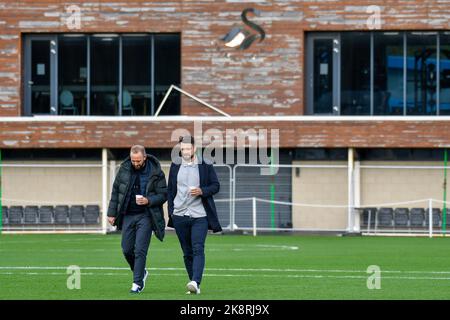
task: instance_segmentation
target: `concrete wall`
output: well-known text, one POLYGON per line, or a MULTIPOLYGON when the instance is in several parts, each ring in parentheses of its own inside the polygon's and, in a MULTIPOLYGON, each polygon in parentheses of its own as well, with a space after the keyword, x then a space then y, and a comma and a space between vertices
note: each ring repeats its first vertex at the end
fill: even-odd
MULTIPOLYGON (((412 208, 417 207, 428 208, 428 200, 405 204, 389 204, 393 203, 414 201, 431 198, 442 201, 443 195, 444 169, 389 169, 385 168, 377 169, 361 168, 360 175, 360 205, 380 207, 384 206, 393 208, 400 207, 412 208)), ((347 206, 348 194, 347 169, 331 169, 301 168, 298 178, 294 167, 292 171, 292 202, 297 203, 324 206, 342 205, 347 206)), ((318 208, 305 206, 293 206, 292 210, 293 218, 293 227, 303 229, 319 229, 323 230, 338 229, 345 229, 347 225, 348 208, 332 208, 322 207, 318 208)), ((390 161, 363 161, 360 165, 383 166, 389 165, 396 166, 442 166, 442 163, 421 161, 396 162, 390 161)), ((337 165, 346 165, 346 162, 297 161, 292 164, 337 165)), ((432 206, 442 208, 442 203, 434 202, 432 206)))
MULTIPOLYGON (((377 169, 361 168, 361 204, 366 205, 388 203, 404 202, 431 198, 443 201, 443 193, 444 169, 377 169)), ((369 162, 361 162, 361 165, 394 165, 417 166, 443 166, 443 163, 419 161, 401 162, 375 161, 369 162)), ((388 207, 405 207, 409 208, 418 207, 428 207, 428 201, 425 201, 409 204, 401 204, 388 207)), ((441 208, 442 204, 434 203, 434 206, 441 208)))
MULTIPOLYGON (((300 173, 296 177, 296 169, 293 167, 292 176, 292 202, 296 203, 320 206, 346 206, 348 202, 348 197, 347 168, 300 168, 300 173)), ((338 207, 333 208, 327 207, 301 206, 293 206, 292 213, 293 227, 301 229, 317 229, 321 230, 344 229, 347 227, 347 209, 338 207)), ((347 161, 294 161, 292 165, 346 165, 347 161)))

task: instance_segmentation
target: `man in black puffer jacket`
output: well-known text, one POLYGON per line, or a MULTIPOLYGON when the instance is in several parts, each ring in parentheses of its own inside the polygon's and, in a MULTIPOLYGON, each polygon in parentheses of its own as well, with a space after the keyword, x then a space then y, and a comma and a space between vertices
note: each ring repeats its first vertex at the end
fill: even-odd
POLYGON ((131 147, 130 156, 121 165, 114 182, 107 215, 110 224, 116 226, 118 230, 122 230, 122 251, 133 273, 133 282, 130 293, 140 293, 144 288, 148 272, 145 267, 147 254, 150 242, 152 231, 159 240, 163 242, 165 226, 163 210, 163 205, 167 199, 167 186, 165 176, 157 158, 146 153, 145 148, 139 145, 131 147))

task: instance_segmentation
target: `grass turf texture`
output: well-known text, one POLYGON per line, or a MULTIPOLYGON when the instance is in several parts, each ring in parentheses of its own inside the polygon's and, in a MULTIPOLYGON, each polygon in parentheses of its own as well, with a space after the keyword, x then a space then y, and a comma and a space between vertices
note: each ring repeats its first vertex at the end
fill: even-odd
POLYGON ((201 287, 202 295, 185 295, 185 286, 188 280, 184 267, 181 250, 175 235, 169 231, 163 243, 152 237, 147 263, 150 274, 144 291, 138 295, 128 294, 132 281, 132 275, 120 250, 120 235, 0 235, 0 299, 177 299, 198 300, 217 299, 222 300, 255 299, 294 300, 301 299, 450 299, 450 238, 341 237, 327 236, 265 235, 254 237, 246 235, 209 235, 206 244, 206 267, 201 287), (69 276, 65 269, 70 265, 81 266, 81 289, 68 290, 66 284, 69 276), (381 269, 381 290, 371 290, 367 289, 368 265, 378 265, 381 269))

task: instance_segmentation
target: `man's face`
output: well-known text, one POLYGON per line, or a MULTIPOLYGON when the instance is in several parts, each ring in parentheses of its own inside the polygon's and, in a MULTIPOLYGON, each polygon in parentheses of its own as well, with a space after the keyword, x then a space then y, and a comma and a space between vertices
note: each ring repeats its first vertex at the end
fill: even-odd
POLYGON ((139 153, 132 153, 130 154, 131 162, 134 168, 138 170, 142 168, 145 162, 146 158, 142 153, 138 152, 139 153))
POLYGON ((182 158, 186 161, 190 162, 192 157, 193 156, 195 152, 195 148, 192 144, 188 143, 181 143, 180 145, 182 158))

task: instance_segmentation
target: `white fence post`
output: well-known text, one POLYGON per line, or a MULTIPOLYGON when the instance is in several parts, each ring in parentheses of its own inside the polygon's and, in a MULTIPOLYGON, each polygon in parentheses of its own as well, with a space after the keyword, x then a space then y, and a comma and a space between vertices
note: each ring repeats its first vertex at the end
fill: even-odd
POLYGON ((253 236, 255 236, 257 235, 256 218, 256 199, 254 196, 252 199, 252 211, 253 219, 252 217, 253 223, 253 236))
POLYGON ((428 213, 429 223, 429 238, 432 238, 433 234, 432 236, 432 227, 433 229, 432 220, 432 199, 429 199, 429 210, 428 208, 429 214, 428 213))
POLYGON ((101 218, 102 228, 102 233, 105 234, 107 233, 107 216, 108 196, 108 191, 107 187, 108 183, 107 177, 108 179, 107 171, 108 167, 107 158, 107 149, 103 147, 102 152, 102 214, 101 218))

